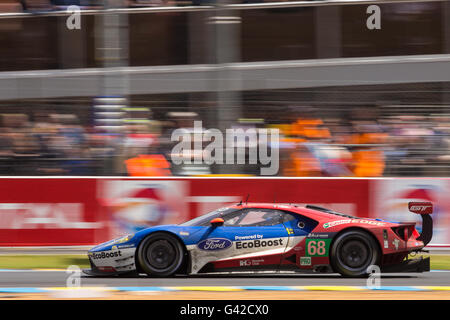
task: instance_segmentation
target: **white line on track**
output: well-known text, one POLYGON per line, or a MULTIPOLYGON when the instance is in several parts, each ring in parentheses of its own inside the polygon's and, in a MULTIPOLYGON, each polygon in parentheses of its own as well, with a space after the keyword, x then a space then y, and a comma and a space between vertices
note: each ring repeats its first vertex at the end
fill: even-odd
POLYGON ((0 269, 0 272, 64 272, 67 270, 63 269, 0 269))
MULTIPOLYGON (((64 269, 0 269, 0 272, 52 272, 66 272, 66 270, 64 269)), ((450 270, 431 270, 428 272, 445 273, 450 273, 450 270)), ((292 273, 278 273, 278 275, 290 275, 297 274, 294 272, 290 272, 292 273)), ((320 277, 320 274, 316 274, 298 273, 298 275, 319 275, 320 277)), ((267 272, 267 274, 272 275, 272 274, 276 275, 275 273, 267 272)), ((222 275, 225 273, 217 273, 217 275, 222 275)), ((253 274, 254 273, 248 272, 249 274, 253 274)), ((259 275, 263 273, 258 273, 259 275)), ((244 273, 239 273, 242 274, 244 273)), ((398 273, 393 273, 396 274, 398 273)), ((339 274, 334 274, 337 275, 339 274)))

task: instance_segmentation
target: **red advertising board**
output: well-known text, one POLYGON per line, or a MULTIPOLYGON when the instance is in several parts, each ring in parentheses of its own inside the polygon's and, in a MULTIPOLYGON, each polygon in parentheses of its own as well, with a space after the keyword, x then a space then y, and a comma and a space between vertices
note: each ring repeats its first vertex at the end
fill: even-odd
POLYGON ((305 203, 323 206, 345 213, 357 216, 386 218, 392 221, 402 221, 420 218, 410 212, 407 204, 411 201, 433 201, 436 237, 433 238, 432 244, 445 244, 450 242, 447 232, 450 222, 447 212, 449 208, 445 195, 450 187, 450 179, 356 179, 334 178, 250 178, 244 177, 204 178, 157 178, 153 179, 125 178, 0 178, 0 246, 43 246, 90 245, 98 243, 154 225, 179 223, 231 203, 236 203, 242 200, 252 202, 305 203))
POLYGON ((104 239, 106 235, 104 226, 105 222, 99 214, 98 205, 96 198, 96 179, 25 178, 1 178, 0 183, 0 246, 27 246, 34 245, 44 246, 51 245, 55 246, 70 245, 88 245, 104 239))
POLYGON ((365 217, 369 211, 368 196, 369 184, 368 180, 360 179, 351 180, 343 179, 317 179, 265 178, 228 178, 226 179, 194 179, 190 181, 191 187, 190 193, 192 198, 191 212, 194 215, 201 213, 205 213, 204 205, 212 202, 214 206, 217 204, 213 202, 216 196, 218 201, 223 197, 233 197, 233 202, 244 200, 248 197, 248 201, 253 202, 301 203, 323 205, 336 210, 346 211, 350 214, 358 214, 365 217))

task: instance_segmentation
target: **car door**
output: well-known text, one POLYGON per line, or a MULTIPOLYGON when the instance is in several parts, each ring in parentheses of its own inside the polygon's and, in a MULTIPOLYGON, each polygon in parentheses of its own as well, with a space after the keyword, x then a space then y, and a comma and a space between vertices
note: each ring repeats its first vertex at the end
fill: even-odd
MULTIPOLYGON (((317 225, 319 223, 315 220, 296 213, 288 212, 283 212, 284 217, 283 222, 289 234, 289 240, 284 254, 282 258, 282 268, 287 269, 297 268, 295 266, 302 266, 309 269, 311 265, 311 258, 310 254, 305 252, 308 241, 313 241, 312 245, 316 245, 316 239, 308 240, 308 237, 315 236, 311 233, 317 225)), ((322 243, 328 243, 327 248, 328 248, 330 240, 325 239, 322 243)))
POLYGON ((213 227, 208 227, 200 238, 195 251, 191 253, 193 258, 193 271, 199 270, 206 264, 212 262, 216 270, 237 268, 252 269, 278 269, 283 254, 288 244, 289 235, 283 223, 283 216, 280 211, 271 209, 247 208, 223 215, 224 222, 223 226, 213 227))

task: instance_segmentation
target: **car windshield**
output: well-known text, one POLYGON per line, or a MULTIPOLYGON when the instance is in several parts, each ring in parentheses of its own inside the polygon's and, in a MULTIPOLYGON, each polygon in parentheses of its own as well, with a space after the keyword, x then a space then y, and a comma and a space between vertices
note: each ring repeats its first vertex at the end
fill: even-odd
POLYGON ((227 207, 224 207, 200 216, 198 217, 183 223, 179 225, 182 226, 205 226, 209 225, 210 221, 215 218, 220 217, 225 214, 232 213, 230 212, 236 211, 236 209, 227 207))

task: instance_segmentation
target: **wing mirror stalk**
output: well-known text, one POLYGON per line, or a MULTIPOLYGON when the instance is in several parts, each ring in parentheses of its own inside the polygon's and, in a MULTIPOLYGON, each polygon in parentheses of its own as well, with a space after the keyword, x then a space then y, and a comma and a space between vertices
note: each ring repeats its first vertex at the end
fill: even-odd
POLYGON ((215 218, 210 221, 212 227, 214 227, 223 226, 224 222, 225 221, 221 218, 215 218))

